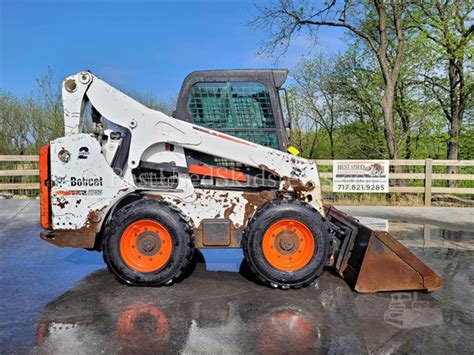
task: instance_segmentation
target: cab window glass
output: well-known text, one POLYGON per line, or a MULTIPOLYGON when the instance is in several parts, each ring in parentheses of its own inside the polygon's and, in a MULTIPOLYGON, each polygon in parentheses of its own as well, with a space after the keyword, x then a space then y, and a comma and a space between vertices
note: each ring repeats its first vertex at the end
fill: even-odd
POLYGON ((188 100, 188 110, 192 118, 194 123, 202 125, 211 128, 274 128, 275 124, 272 112, 269 94, 268 90, 263 84, 254 82, 229 82, 225 83, 196 83, 191 89, 188 100))

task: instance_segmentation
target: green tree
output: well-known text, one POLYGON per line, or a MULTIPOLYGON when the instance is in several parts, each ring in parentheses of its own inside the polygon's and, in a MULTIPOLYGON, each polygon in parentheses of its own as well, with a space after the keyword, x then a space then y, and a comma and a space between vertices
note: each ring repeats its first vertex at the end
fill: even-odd
POLYGON ((313 122, 316 128, 321 127, 326 133, 329 139, 329 148, 331 160, 335 158, 335 132, 342 119, 342 99, 337 86, 335 67, 331 64, 334 59, 321 54, 313 59, 303 59, 300 64, 296 67, 292 74, 295 82, 295 88, 300 104, 298 107, 300 115, 313 122))
MULTIPOLYGON (((459 159, 460 135, 465 114, 473 100, 474 82, 472 72, 472 59, 474 54, 473 41, 474 26, 473 19, 474 4, 472 0, 454 0, 450 1, 430 0, 413 3, 417 11, 412 13, 412 19, 421 36, 421 42, 425 44, 426 57, 424 62, 425 72, 423 76, 424 82, 438 103, 448 122, 448 132, 449 138, 446 159, 459 159)), ((448 167, 448 173, 457 173, 457 167, 448 167)), ((455 182, 451 181, 449 186, 454 186, 455 182)))
POLYGON ((345 125, 344 134, 347 138, 341 137, 344 142, 343 146, 345 154, 352 157, 359 158, 363 157, 382 158, 387 156, 387 147, 385 143, 383 114, 379 99, 381 90, 383 86, 383 80, 376 63, 372 58, 367 56, 363 49, 355 44, 349 47, 347 51, 333 62, 337 84, 336 88, 340 93, 344 102, 343 109, 344 114, 353 123, 345 125))
MULTIPOLYGON (((54 139, 64 135, 63 109, 61 95, 61 81, 56 78, 52 70, 48 69, 47 73, 37 80, 37 84, 31 94, 24 98, 19 98, 9 93, 4 92, 0 93, 0 154, 37 154, 41 146, 54 139)), ((168 114, 172 113, 172 102, 159 102, 151 93, 134 92, 131 96, 151 108, 168 114)))
POLYGON ((28 117, 29 115, 28 108, 32 106, 30 100, 23 102, 7 92, 0 95, 0 154, 23 154, 27 153, 30 140, 28 134, 30 130, 28 117))
MULTIPOLYGON (((304 114, 304 104, 296 88, 293 86, 288 88, 288 102, 292 117, 291 129, 289 131, 289 137, 292 145, 298 148, 302 156, 310 159, 312 158, 316 158, 316 147, 320 145, 318 130, 316 124, 313 120, 309 120, 304 114)), ((287 101, 283 101, 285 106, 287 101)))
POLYGON ((286 51, 292 38, 303 29, 308 29, 309 33, 316 37, 318 28, 323 26, 344 28, 352 35, 361 40, 377 61, 384 83, 380 103, 382 108, 384 120, 384 132, 390 158, 396 160, 399 156, 398 144, 395 136, 394 107, 396 85, 402 68, 405 50, 405 35, 407 28, 407 16, 411 2, 398 0, 374 0, 370 2, 364 2, 349 0, 334 0, 312 4, 304 0, 280 0, 277 4, 267 7, 259 7, 260 14, 253 22, 254 26, 266 29, 270 37, 264 48, 266 52, 273 53, 280 51, 286 51))

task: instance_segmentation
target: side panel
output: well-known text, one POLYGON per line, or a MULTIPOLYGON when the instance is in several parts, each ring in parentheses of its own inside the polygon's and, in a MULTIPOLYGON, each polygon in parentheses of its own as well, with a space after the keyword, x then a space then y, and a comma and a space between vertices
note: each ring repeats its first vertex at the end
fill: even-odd
POLYGON ((57 139, 51 143, 51 200, 52 226, 55 231, 64 231, 73 230, 94 233, 99 230, 107 211, 119 199, 135 189, 114 173, 101 153, 100 146, 97 140, 86 134, 77 134, 57 139))

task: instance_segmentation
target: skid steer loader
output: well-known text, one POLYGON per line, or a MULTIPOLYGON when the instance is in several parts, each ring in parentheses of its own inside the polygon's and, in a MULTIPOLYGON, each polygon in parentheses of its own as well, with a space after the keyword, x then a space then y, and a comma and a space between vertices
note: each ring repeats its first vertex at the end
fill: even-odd
POLYGON ((275 288, 299 288, 309 284, 329 266, 359 292, 402 290, 434 291, 441 286, 441 278, 389 234, 371 230, 333 207, 322 205, 320 182, 316 163, 288 153, 287 140, 280 99, 280 91, 287 77, 287 70, 229 70, 193 72, 184 81, 173 117, 146 107, 87 71, 78 73, 65 79, 62 87, 65 135, 44 146, 40 153, 41 213, 42 239, 61 247, 76 247, 101 250, 109 270, 122 282, 135 285, 167 285, 181 278, 190 264, 195 248, 242 248, 251 271, 264 283, 275 288))

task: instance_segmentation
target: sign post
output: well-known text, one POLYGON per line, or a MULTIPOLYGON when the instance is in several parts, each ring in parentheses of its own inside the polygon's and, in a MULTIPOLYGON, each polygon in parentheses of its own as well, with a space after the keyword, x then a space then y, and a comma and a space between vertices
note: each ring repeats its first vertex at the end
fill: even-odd
POLYGON ((333 160, 333 192, 377 193, 389 193, 389 160, 333 160))

